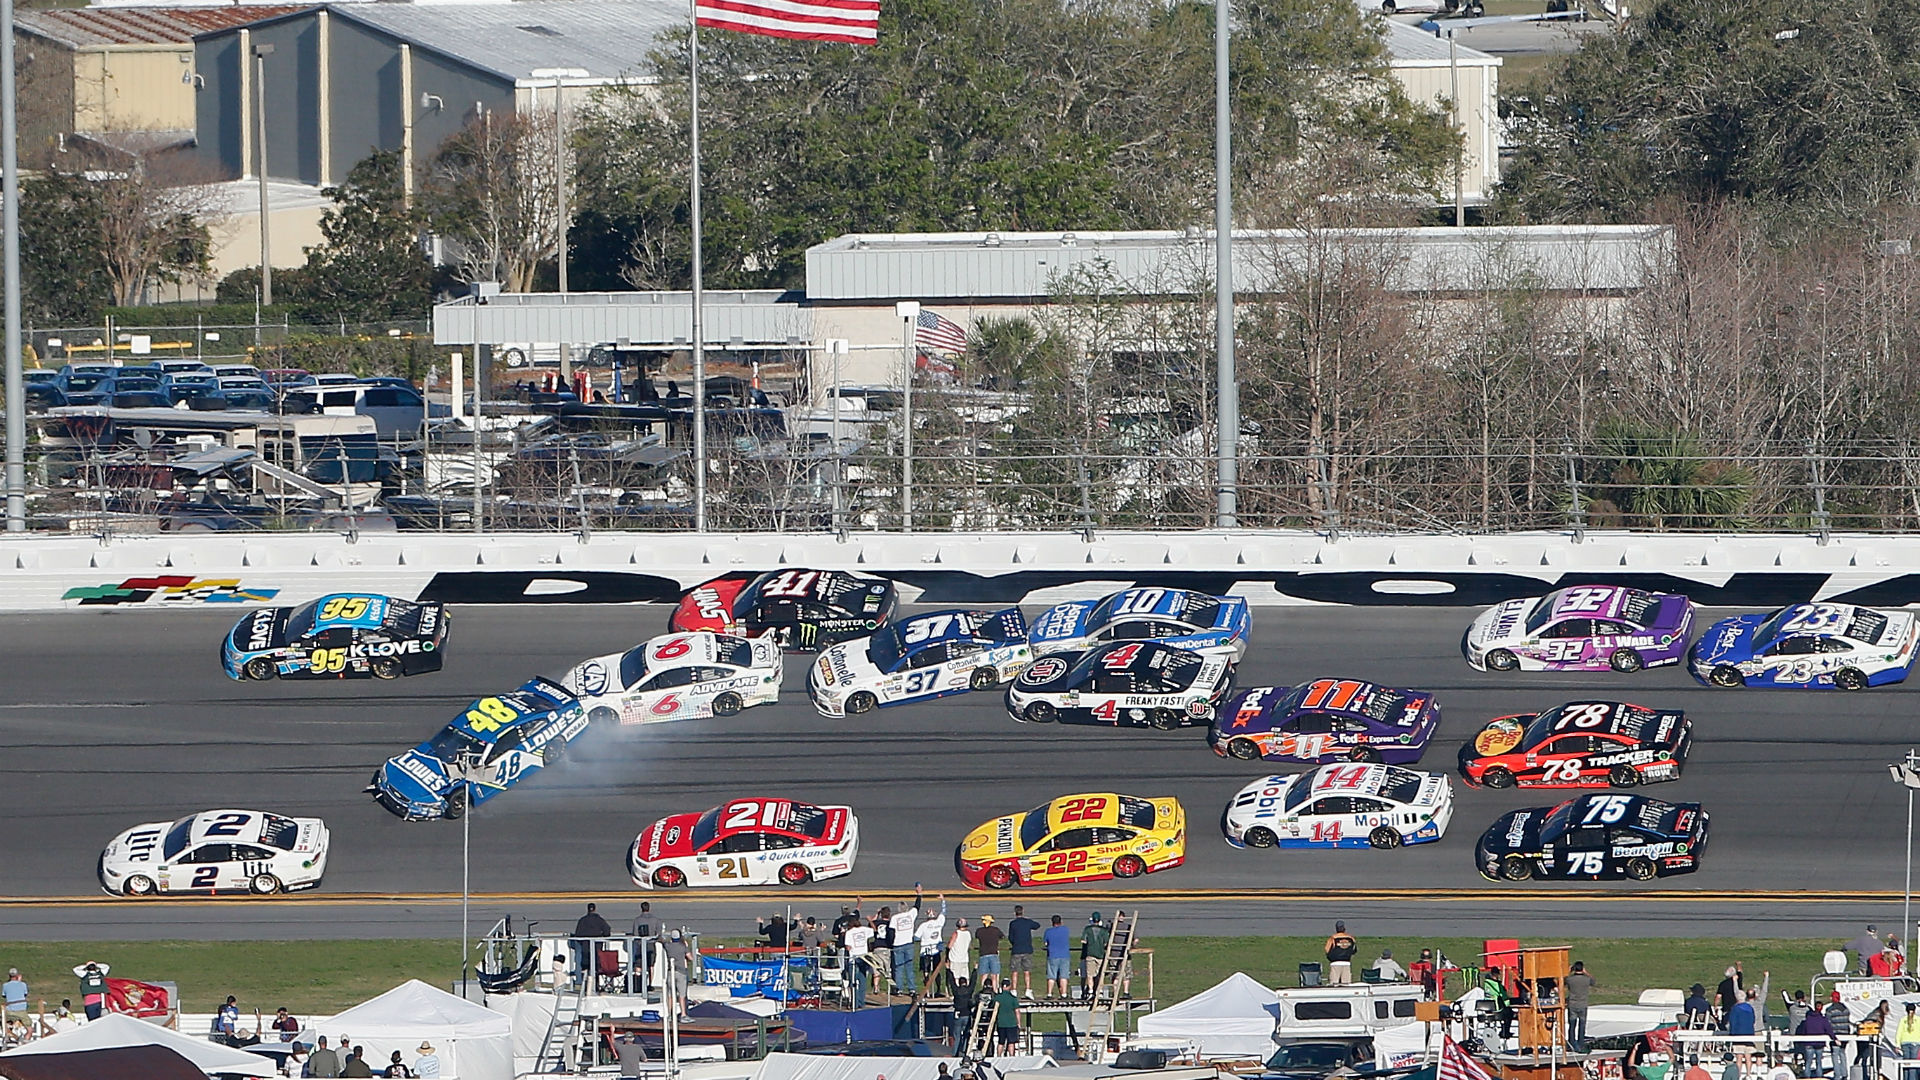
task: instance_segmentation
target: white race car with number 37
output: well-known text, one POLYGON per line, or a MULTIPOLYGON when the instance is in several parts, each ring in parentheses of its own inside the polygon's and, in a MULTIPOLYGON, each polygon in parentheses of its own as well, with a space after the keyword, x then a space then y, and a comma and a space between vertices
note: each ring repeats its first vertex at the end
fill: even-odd
POLYGON ((884 626, 867 638, 836 644, 824 651, 809 673, 808 693, 818 711, 827 716, 843 716, 872 709, 995 687, 1018 675, 1033 659, 1024 618, 1018 607, 998 611, 948 610, 929 613, 884 626))
POLYGON ((698 631, 661 635, 629 650, 587 660, 568 672, 561 684, 578 697, 591 722, 635 725, 736 714, 748 706, 778 702, 784 662, 778 644, 770 639, 749 639, 698 631))

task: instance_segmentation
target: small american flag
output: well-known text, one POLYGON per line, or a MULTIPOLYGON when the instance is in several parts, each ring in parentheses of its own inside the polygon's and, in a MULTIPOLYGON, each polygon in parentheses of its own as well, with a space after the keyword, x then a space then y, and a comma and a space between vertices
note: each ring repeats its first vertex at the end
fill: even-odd
POLYGON ((1444 1036, 1437 1069, 1437 1080, 1494 1080, 1489 1071, 1465 1051, 1449 1036, 1444 1036))
POLYGON ((696 20, 699 27, 725 29, 762 36, 871 45, 876 45, 880 0, 696 0, 696 20))
POLYGON ((964 353, 967 348, 967 333, 958 325, 942 316, 929 310, 922 309, 916 324, 916 343, 919 349, 929 352, 950 353, 964 353))

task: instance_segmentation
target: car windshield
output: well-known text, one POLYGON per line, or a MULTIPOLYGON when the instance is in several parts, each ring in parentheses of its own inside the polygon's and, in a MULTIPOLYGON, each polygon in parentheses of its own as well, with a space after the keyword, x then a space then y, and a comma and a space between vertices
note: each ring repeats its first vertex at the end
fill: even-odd
POLYGON ((1555 706, 1540 713, 1529 723, 1520 745, 1528 747, 1535 746, 1552 734, 1564 711, 1564 706, 1555 706))
POLYGON ((266 814, 261 840, 270 846, 283 850, 292 850, 299 833, 299 826, 293 820, 273 814, 266 814))
POLYGON ((1525 632, 1527 636, 1531 637, 1539 633, 1552 616, 1554 607, 1554 597, 1551 593, 1549 596, 1541 598, 1528 616, 1525 625, 1525 632))
POLYGON ((693 850, 698 851, 703 850, 712 843, 716 835, 722 808, 717 807, 700 816, 693 829, 691 840, 693 850))
POLYGON ((1295 811, 1308 800, 1312 793, 1312 783, 1297 780, 1289 787, 1283 808, 1289 812, 1295 811))
POLYGON ((905 652, 905 647, 900 637, 897 627, 890 625, 882 628, 871 636, 867 645, 869 659, 881 672, 892 672, 900 662, 905 652))
POLYGON ((1776 611, 1769 615, 1756 631, 1752 640, 1756 646, 1770 641, 1779 634, 1781 625, 1787 618, 1787 614, 1795 609, 1791 606, 1776 611))
POLYGON ((1294 1044, 1279 1049, 1267 1062, 1267 1067, 1273 1069, 1326 1068, 1330 1069, 1344 1063, 1348 1056, 1347 1048, 1338 1044, 1294 1044))
POLYGON ((790 830, 817 839, 824 836, 829 816, 827 811, 817 806, 801 803, 792 803, 791 808, 791 819, 788 826, 790 830))
POLYGON ((192 826, 195 819, 194 816, 188 816, 174 823, 167 833, 162 848, 164 859, 171 860, 175 858, 186 848, 189 841, 192 826))
POLYGON ((1540 826, 1539 833, 1539 840, 1542 845, 1549 844, 1560 837, 1568 828, 1576 800, 1569 800, 1552 809, 1540 826))
POLYGON ((486 744, 471 734, 450 724, 428 742, 428 750, 435 758, 448 763, 456 763, 464 755, 484 756, 488 748, 486 744))
POLYGON ((296 608, 289 617, 286 626, 286 631, 289 637, 297 637, 303 635, 313 624, 319 601, 315 600, 307 603, 296 608))
POLYGON ((619 668, 619 675, 622 687, 632 687, 638 684, 647 674, 645 651, 647 647, 643 644, 627 651, 622 657, 619 668))
POLYGON ((1023 850, 1031 850, 1044 840, 1048 833, 1048 806, 1041 806, 1027 813, 1020 827, 1021 846, 1023 850))

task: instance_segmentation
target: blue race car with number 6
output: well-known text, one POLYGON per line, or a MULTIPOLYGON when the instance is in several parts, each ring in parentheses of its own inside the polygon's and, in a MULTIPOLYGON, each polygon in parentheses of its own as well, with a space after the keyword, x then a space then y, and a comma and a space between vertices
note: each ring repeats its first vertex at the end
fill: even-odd
POLYGON ((1018 675, 1033 659, 1024 618, 1018 607, 997 612, 957 610, 931 612, 883 627, 869 637, 835 645, 824 651, 809 673, 808 693, 817 710, 827 717, 863 713, 872 709, 995 687, 1018 675))
POLYGON ((1713 624, 1695 643, 1688 668, 1697 680, 1718 687, 1793 687, 1853 690, 1905 681, 1916 659, 1916 639, 1920 632, 1913 614, 1902 611, 1881 611, 1842 603, 1794 604, 1769 614, 1742 615, 1713 624))
POLYGON ((1247 600, 1237 596, 1218 597, 1183 589, 1155 588, 1131 588, 1098 600, 1067 602, 1051 608, 1032 623, 1029 638, 1036 656, 1081 651, 1112 642, 1150 640, 1210 657, 1224 657, 1231 666, 1245 653, 1250 621, 1247 600))
POLYGON ((406 820, 459 819, 471 805, 483 803, 542 769, 559 765, 573 741, 586 731, 589 722, 582 704, 561 685, 537 676, 511 693, 479 698, 441 731, 417 747, 387 760, 366 789, 385 809, 406 820))
POLYGON ((449 626, 446 610, 437 602, 418 603, 379 595, 334 593, 295 608, 261 608, 243 617, 222 642, 222 663, 228 676, 237 680, 367 678, 387 679, 440 670, 449 626))

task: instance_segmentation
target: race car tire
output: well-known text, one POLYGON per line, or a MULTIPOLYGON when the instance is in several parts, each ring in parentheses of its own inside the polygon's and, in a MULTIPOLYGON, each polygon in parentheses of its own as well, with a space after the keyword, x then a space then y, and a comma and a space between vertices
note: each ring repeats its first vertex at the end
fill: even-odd
POLYGON ((719 695, 713 700, 712 708, 714 716, 723 717, 735 715, 742 711, 744 704, 739 695, 733 692, 726 692, 719 695))
POLYGON ((1181 723, 1181 715, 1173 710, 1163 709, 1156 709, 1152 715, 1151 722, 1154 727, 1160 730, 1169 731, 1177 729, 1181 723))
POLYGON ((1532 869, 1530 863, 1524 857, 1517 855, 1505 856, 1500 865, 1501 877, 1508 881, 1519 881, 1529 879, 1532 875, 1532 869))
POLYGON ((1640 783, 1641 777, 1640 772, 1629 765, 1622 764, 1614 767, 1609 774, 1609 782, 1612 787, 1631 787, 1636 786, 1640 783))
POLYGON ((1743 680, 1739 672, 1735 667, 1728 665, 1721 665, 1713 668, 1710 672, 1708 681, 1715 687, 1726 688, 1733 688, 1742 685, 1743 680))
POLYGON ((1265 827, 1255 827, 1248 830, 1243 836, 1243 840, 1248 846, 1256 848, 1269 848, 1277 845, 1277 835, 1265 827))
POLYGON ((1637 651, 1627 648, 1618 648, 1609 656, 1609 665, 1615 671, 1621 673, 1633 673, 1641 670, 1644 666, 1644 660, 1637 651))
POLYGON ((803 885, 811 881, 812 875, 808 868, 798 863, 789 863, 781 868, 778 875, 781 883, 787 885, 803 885))
POLYGON ((401 663, 398 659, 390 657, 383 657, 372 660, 370 667, 371 672, 377 679, 390 680, 398 678, 403 674, 403 668, 401 663))
POLYGON ((1519 661, 1516 655, 1509 650, 1497 649, 1488 653, 1484 661, 1488 671, 1507 672, 1515 670, 1519 667, 1519 661))
POLYGON ((656 870, 652 876, 653 885, 660 888, 676 888, 685 884, 686 880, 685 873, 675 866, 663 866, 656 870))
POLYGON ((605 706, 597 706, 588 712, 588 724, 608 724, 616 722, 619 718, 619 714, 613 708, 605 706))
POLYGON ((1628 877, 1636 881, 1645 881, 1653 879, 1657 873, 1657 868, 1651 859, 1644 857, 1635 857, 1626 864, 1625 871, 1628 877))
POLYGON ((871 711, 877 706, 877 699, 873 693, 863 691, 853 694, 848 700, 845 707, 847 715, 862 714, 871 711))
POLYGON ((157 890, 152 879, 145 876, 136 874, 131 876, 123 883, 122 890, 123 895, 129 896, 142 897, 154 895, 157 890))
POLYGON ((283 887, 279 879, 270 873, 261 873, 253 876, 249 882, 249 888, 252 893, 260 895, 269 895, 282 891, 283 887))
POLYGON ((248 679, 259 681, 265 681, 273 679, 276 674, 275 666, 272 660, 266 657, 255 657, 247 661, 244 667, 244 673, 248 679))
POLYGON ((1113 875, 1117 878, 1132 878, 1140 876, 1146 872, 1146 866, 1144 862, 1139 856, 1129 854, 1120 856, 1114 860, 1112 868, 1113 875))
POLYGON ((1058 711, 1051 703, 1041 701, 1032 703, 1024 712, 1023 717, 1026 721, 1034 723, 1051 723, 1057 719, 1058 711))
POLYGON ((991 667, 982 666, 973 670, 969 679, 969 688, 974 691, 982 691, 994 688, 999 683, 999 677, 997 671, 991 667))
POLYGON ((1836 672, 1834 678, 1835 686, 1842 690, 1853 691, 1862 689, 1867 686, 1867 678, 1859 669, 1845 668, 1836 672))
POLYGON ((1018 875, 1012 866, 1003 863, 988 867, 983 877, 985 885, 992 889, 1009 889, 1017 883, 1018 875))
POLYGON ((1350 752, 1349 759, 1357 763, 1373 763, 1380 761, 1380 756, 1377 751, 1366 747, 1357 747, 1350 752))
POLYGON ((1516 779, 1513 773, 1506 769, 1497 767, 1488 769, 1483 775, 1482 782, 1488 788, 1502 789, 1514 787, 1516 783, 1516 779))
POLYGON ((443 815, 446 820, 457 820, 465 815, 467 808, 467 794, 463 786, 444 798, 443 815))
POLYGON ((556 737, 542 748, 542 764, 544 768, 556 769, 562 766, 567 760, 570 747, 569 743, 563 738, 556 737))
POLYGON ((1395 830, 1386 826, 1381 826, 1374 829, 1369 836, 1369 843, 1373 848, 1381 850, 1392 850, 1402 845, 1402 836, 1395 830))
POLYGON ((1250 761, 1259 759, 1262 755, 1259 746, 1250 739, 1242 738, 1229 739, 1227 749, 1229 755, 1237 759, 1250 761))

